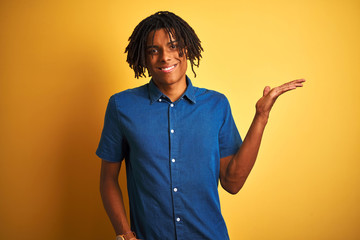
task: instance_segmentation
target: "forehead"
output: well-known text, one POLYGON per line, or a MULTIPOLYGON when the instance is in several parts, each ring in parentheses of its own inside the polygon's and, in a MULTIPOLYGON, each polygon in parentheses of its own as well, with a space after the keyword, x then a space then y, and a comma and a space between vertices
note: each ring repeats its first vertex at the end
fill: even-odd
POLYGON ((167 44, 167 43, 171 42, 176 41, 175 34, 171 32, 164 28, 159 29, 155 30, 154 30, 149 33, 147 37, 147 45, 155 45, 163 43, 167 44))

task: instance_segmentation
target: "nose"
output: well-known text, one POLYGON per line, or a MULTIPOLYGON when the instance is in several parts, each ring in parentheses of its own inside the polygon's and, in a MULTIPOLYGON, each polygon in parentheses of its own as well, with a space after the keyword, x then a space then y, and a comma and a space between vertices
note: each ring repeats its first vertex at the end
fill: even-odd
POLYGON ((172 56, 171 54, 172 54, 171 52, 165 49, 162 51, 161 50, 161 54, 160 61, 162 62, 166 62, 171 60, 172 56))

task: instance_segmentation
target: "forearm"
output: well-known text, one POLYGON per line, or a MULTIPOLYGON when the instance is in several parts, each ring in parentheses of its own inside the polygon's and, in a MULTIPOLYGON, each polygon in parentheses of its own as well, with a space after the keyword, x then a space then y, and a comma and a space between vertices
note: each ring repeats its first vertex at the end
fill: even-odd
POLYGON ((100 185, 100 191, 104 207, 116 233, 116 235, 122 234, 131 231, 130 226, 127 219, 121 190, 119 186, 118 182, 111 179, 102 179, 100 185))
POLYGON ((233 157, 229 159, 223 181, 221 183, 224 188, 229 192, 234 194, 238 192, 242 187, 251 171, 255 163, 258 153, 260 147, 261 141, 266 124, 267 124, 268 116, 256 113, 251 125, 243 142, 237 153, 233 157))
POLYGON ((238 192, 242 187, 255 163, 259 149, 263 133, 268 120, 269 115, 273 105, 278 97, 284 93, 303 86, 304 79, 297 79, 272 89, 268 86, 264 88, 263 95, 256 103, 256 113, 254 119, 244 140, 243 143, 238 151, 235 155, 227 157, 221 159, 220 176, 221 184, 225 190, 234 194, 238 192))

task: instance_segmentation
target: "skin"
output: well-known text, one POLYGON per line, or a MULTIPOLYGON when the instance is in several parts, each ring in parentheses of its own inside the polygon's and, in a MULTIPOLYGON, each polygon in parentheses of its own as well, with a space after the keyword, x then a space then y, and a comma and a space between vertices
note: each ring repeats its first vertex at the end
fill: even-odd
MULTIPOLYGON (((118 181, 118 177, 120 172, 121 163, 115 163, 102 160, 101 168, 100 181, 100 191, 104 207, 109 217, 115 231, 116 235, 127 233, 132 231, 127 220, 124 204, 123 198, 120 186, 118 181)), ((130 240, 135 240, 136 238, 134 237, 130 240)))
POLYGON ((253 166, 254 166, 259 149, 263 133, 269 117, 270 112, 277 98, 284 93, 303 86, 304 79, 297 79, 272 89, 268 86, 265 87, 263 91, 263 96, 256 102, 256 112, 254 118, 245 138, 241 146, 235 155, 233 155, 226 157, 220 159, 220 182, 222 187, 231 194, 236 194, 243 186, 253 166))
POLYGON ((187 59, 185 54, 180 55, 177 46, 178 44, 176 40, 163 29, 161 29, 149 33, 147 40, 146 61, 147 68, 154 82, 160 90, 174 102, 179 99, 186 90, 187 86, 186 81, 187 59), (175 67, 166 71, 166 68, 174 66, 175 67))
MULTIPOLYGON (((266 86, 263 91, 263 96, 256 102, 256 112, 253 121, 241 146, 236 154, 226 157, 220 159, 220 182, 222 187, 231 194, 236 194, 243 186, 255 163, 264 130, 268 120, 270 112, 277 98, 284 93, 303 86, 304 79, 298 79, 273 88, 266 86)), ((177 43, 175 39, 164 30, 160 29, 155 32, 151 32, 147 39, 147 68, 152 77, 154 82, 160 90, 174 102, 180 98, 186 89, 186 75, 187 63, 186 54, 180 55, 177 48, 177 43)), ((100 183, 100 191, 105 209, 111 221, 117 235, 132 231, 127 220, 121 190, 118 181, 121 163, 113 163, 102 160, 100 183)), ((131 240, 137 239, 134 236, 131 240)))

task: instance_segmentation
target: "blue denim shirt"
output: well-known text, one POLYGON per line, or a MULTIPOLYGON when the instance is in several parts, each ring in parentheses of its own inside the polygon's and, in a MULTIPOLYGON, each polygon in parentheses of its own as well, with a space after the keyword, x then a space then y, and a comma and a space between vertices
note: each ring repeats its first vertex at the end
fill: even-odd
POLYGON ((113 162, 119 162, 125 159, 130 210, 131 227, 140 239, 149 240, 162 240, 217 239, 222 240, 229 239, 226 226, 221 213, 218 190, 220 158, 235 154, 242 142, 232 116, 229 104, 225 96, 217 92, 200 88, 193 87, 191 81, 187 77, 187 90, 179 100, 173 102, 158 89, 152 80, 147 84, 137 88, 128 90, 115 94, 110 98, 106 112, 104 126, 99 146, 96 153, 102 159, 113 162))

